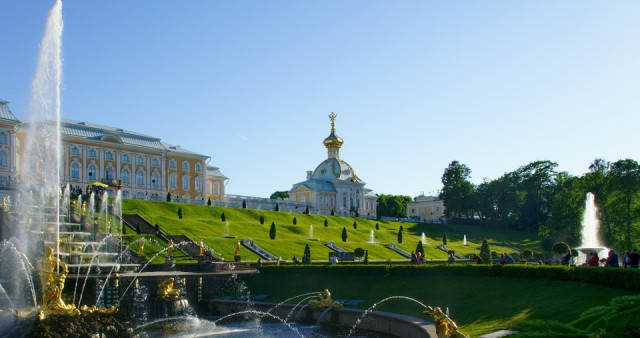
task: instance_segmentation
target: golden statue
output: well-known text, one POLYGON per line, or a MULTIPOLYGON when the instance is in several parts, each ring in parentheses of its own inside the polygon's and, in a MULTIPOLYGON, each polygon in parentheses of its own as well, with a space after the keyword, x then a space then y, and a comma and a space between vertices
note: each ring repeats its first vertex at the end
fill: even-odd
POLYGON ((205 255, 205 247, 202 239, 201 238, 199 245, 200 243, 200 256, 204 257, 205 255))
POLYGON ((455 322, 448 317, 439 307, 432 308, 431 306, 428 306, 424 313, 434 318, 436 329, 437 336, 440 338, 468 338, 468 336, 458 331, 458 328, 455 322))
POLYGON ((140 257, 145 257, 144 251, 144 247, 146 243, 146 238, 144 237, 139 240, 139 251, 140 257))
POLYGON ((322 308, 329 308, 327 307, 339 308, 343 306, 343 304, 339 302, 335 301, 332 300, 330 291, 326 288, 323 292, 318 294, 316 300, 312 300, 308 302, 308 305, 312 306, 316 306, 322 308))
POLYGON ((174 245, 172 240, 170 238, 167 244, 168 245, 167 252, 167 256, 171 256, 173 249, 173 245, 174 245))
POLYGON ((156 294, 158 299, 169 300, 176 300, 180 298, 180 289, 174 289, 174 279, 172 276, 161 281, 158 285, 156 294))
POLYGON ((54 257, 52 248, 48 247, 40 264, 40 281, 42 286, 43 300, 42 310, 64 310, 72 312, 77 312, 77 310, 73 304, 68 305, 64 303, 61 297, 68 270, 66 264, 62 262, 56 257, 54 257))
POLYGON ((3 208, 4 212, 7 212, 8 211, 8 207, 7 196, 4 196, 3 199, 3 208))
POLYGON ((82 202, 81 211, 81 216, 86 216, 86 201, 84 201, 82 202))
POLYGON ((236 257, 239 256, 240 246, 240 242, 237 242, 236 245, 235 254, 234 254, 236 257))
POLYGON ((110 219, 107 219, 106 228, 106 232, 108 235, 111 231, 110 232, 111 228, 111 224, 110 219))

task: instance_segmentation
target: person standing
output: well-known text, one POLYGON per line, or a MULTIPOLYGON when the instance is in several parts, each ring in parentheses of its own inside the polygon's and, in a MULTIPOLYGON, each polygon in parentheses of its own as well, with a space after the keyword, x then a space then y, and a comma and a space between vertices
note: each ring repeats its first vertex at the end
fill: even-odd
POLYGON ((597 255, 598 254, 594 252, 592 253, 591 254, 591 258, 588 260, 587 265, 590 266, 595 266, 595 267, 599 266, 599 256, 597 255))
POLYGON ((605 266, 608 267, 619 267, 619 260, 618 256, 615 252, 614 250, 610 250, 606 262, 605 266))
POLYGON ((640 255, 638 254, 636 249, 634 248, 629 256, 630 260, 630 267, 633 268, 638 268, 638 264, 640 260, 640 255))
POLYGON ((449 256, 448 261, 449 264, 453 264, 455 263, 455 259, 453 254, 452 252, 449 256))

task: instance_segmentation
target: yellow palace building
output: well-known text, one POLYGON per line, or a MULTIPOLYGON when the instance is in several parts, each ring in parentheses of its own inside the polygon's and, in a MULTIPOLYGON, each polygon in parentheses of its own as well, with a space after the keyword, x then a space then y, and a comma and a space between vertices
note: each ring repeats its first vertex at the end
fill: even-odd
MULTIPOLYGON (((173 201, 202 204, 207 202, 209 198, 213 201, 223 200, 225 195, 224 185, 228 178, 223 175, 218 168, 208 164, 210 157, 187 150, 178 146, 165 143, 158 138, 120 129, 85 122, 62 119, 60 124, 62 153, 61 184, 84 190, 89 183, 100 182, 109 185, 112 190, 121 189, 123 198, 130 198, 154 200, 165 200, 170 193, 173 201)), ((7 101, 0 101, 0 190, 3 185, 3 177, 8 177, 4 182, 15 180, 16 174, 15 160, 20 153, 19 147, 21 136, 20 128, 22 123, 16 119, 9 109, 7 101), (7 158, 6 166, 2 166, 3 150, 7 158), (2 144, 4 132, 7 137, 6 144, 2 144)), ((4 184, 9 188, 10 184, 4 184)))

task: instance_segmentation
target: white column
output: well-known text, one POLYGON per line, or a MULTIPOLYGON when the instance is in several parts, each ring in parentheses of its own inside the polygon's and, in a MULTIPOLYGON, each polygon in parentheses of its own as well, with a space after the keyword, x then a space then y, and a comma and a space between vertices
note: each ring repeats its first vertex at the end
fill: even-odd
POLYGON ((122 151, 118 150, 115 151, 116 161, 116 175, 115 179, 120 180, 121 180, 121 163, 122 151))
POLYGON ((160 186, 165 196, 168 189, 167 188, 166 182, 167 178, 166 165, 166 155, 164 152, 162 155, 161 162, 161 166, 160 181, 161 179, 160 186))
POLYGON ((69 181, 70 177, 69 172, 70 168, 69 163, 69 144, 64 144, 63 147, 63 169, 64 181, 69 181))
POLYGON ((147 172, 146 174, 145 185, 146 189, 149 190, 151 186, 151 156, 149 155, 145 155, 145 160, 147 172))
POLYGON ((96 181, 98 181, 100 179, 105 177, 104 172, 104 167, 105 153, 104 148, 98 148, 99 164, 98 177, 96 177, 96 181))
POLYGON ((84 183, 88 183, 88 170, 87 165, 88 151, 88 147, 84 146, 81 146, 80 148, 83 159, 83 167, 82 171, 81 180, 84 183))

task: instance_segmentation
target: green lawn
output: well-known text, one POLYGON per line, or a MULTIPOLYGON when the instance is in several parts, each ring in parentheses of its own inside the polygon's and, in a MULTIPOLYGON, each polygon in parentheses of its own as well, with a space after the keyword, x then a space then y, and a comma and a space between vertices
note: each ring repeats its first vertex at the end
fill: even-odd
MULTIPOLYGON (((124 199, 123 204, 123 213, 139 214, 153 224, 159 224, 161 229, 171 235, 185 234, 198 243, 202 239, 205 244, 229 260, 233 257, 237 241, 250 237, 258 244, 273 254, 289 261, 293 255, 302 256, 305 244, 309 244, 314 259, 326 261, 331 250, 323 245, 328 241, 332 241, 347 250, 352 251, 358 247, 368 250, 370 260, 386 261, 387 260, 402 261, 406 259, 386 247, 391 241, 398 247, 408 252, 414 251, 424 232, 428 242, 424 247, 427 260, 444 260, 448 255, 435 247, 441 243, 445 229, 449 239, 447 247, 465 255, 478 253, 482 238, 488 238, 493 252, 513 252, 524 249, 530 249, 539 253, 539 239, 534 233, 486 231, 481 228, 469 226, 380 221, 349 217, 310 215, 250 209, 240 209, 162 202, 154 202, 124 199), (275 241, 269 238, 269 230, 271 222, 276 223, 277 233, 275 241), (397 243, 397 236, 400 225, 404 228, 403 244, 397 243), (229 235, 238 237, 235 239, 223 238, 226 221, 229 223, 229 235), (347 229, 348 235, 347 243, 341 241, 341 234, 343 227, 347 229), (371 230, 374 230, 375 244, 369 243, 371 230), (313 228, 313 236, 317 241, 308 240, 311 225, 313 228), (462 239, 466 233, 469 246, 462 246, 462 239), (183 218, 178 219, 178 208, 182 208, 183 218), (259 224, 260 215, 265 217, 264 225, 259 224), (223 212, 227 218, 225 223, 220 219, 223 212), (329 222, 328 227, 324 227, 325 218, 329 222), (353 222, 357 222, 357 229, 353 228, 353 222), (297 224, 293 225, 294 216, 297 220, 297 224), (375 230, 377 222, 380 230, 375 230)), ((244 261, 256 261, 259 257, 242 247, 240 255, 244 261)))
MULTIPOLYGON (((413 298, 427 305, 449 308, 451 317, 459 324, 461 331, 474 337, 483 334, 509 328, 515 323, 524 319, 543 319, 570 322, 585 310, 595 306, 607 305, 613 297, 634 294, 629 291, 582 283, 571 282, 478 276, 422 276, 417 278, 389 275, 347 275, 335 273, 306 272, 304 268, 289 268, 272 268, 262 273, 244 278, 244 282, 252 294, 269 294, 268 302, 278 302, 299 294, 321 291, 328 287, 334 299, 360 299, 364 301, 357 308, 367 309, 387 297, 400 295, 413 298)), ((417 317, 423 317, 421 306, 411 301, 400 299, 392 299, 377 306, 376 310, 405 314, 417 317)))

